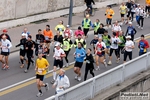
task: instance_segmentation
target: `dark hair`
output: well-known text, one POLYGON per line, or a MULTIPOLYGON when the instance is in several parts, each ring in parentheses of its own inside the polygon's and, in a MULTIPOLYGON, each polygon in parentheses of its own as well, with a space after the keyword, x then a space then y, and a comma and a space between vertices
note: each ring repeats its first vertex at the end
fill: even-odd
POLYGON ((50 28, 50 25, 46 25, 46 26, 50 28))
POLYGON ((101 21, 99 19, 95 19, 98 20, 99 23, 101 21))
POLYGON ((39 29, 38 28, 38 32, 43 30, 39 29))
POLYGON ((91 48, 87 48, 91 51, 93 50, 91 48))
POLYGON ((101 24, 103 28, 104 26, 105 25, 101 23, 100 26, 101 24))
POLYGON ((83 44, 81 42, 78 42, 78 45, 80 43, 81 45, 82 48, 83 46, 83 44))
POLYGON ((108 33, 108 30, 104 30, 104 33, 108 33))
POLYGON ((113 32, 113 35, 116 36, 116 32, 113 32))
POLYGON ((63 21, 61 19, 61 21, 63 25, 63 21))
POLYGON ((143 34, 140 36, 144 38, 145 37, 143 34))
POLYGON ((82 30, 82 29, 79 25, 78 30, 82 30))

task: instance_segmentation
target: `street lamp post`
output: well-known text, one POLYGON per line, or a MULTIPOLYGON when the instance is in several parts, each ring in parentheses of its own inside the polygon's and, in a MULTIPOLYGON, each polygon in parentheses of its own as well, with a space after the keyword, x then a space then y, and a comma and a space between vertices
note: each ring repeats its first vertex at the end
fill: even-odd
POLYGON ((70 4, 69 13, 68 25, 72 26, 72 19, 73 7, 73 0, 70 0, 70 4))

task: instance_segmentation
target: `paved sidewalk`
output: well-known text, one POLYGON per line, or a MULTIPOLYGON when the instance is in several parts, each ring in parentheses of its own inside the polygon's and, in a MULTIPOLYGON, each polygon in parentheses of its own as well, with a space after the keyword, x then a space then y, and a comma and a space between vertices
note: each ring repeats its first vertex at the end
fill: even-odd
MULTIPOLYGON (((29 32, 30 32, 33 38, 34 41, 35 39, 35 35, 37 34, 37 30, 40 29, 45 29, 45 27, 48 23, 51 27, 52 32, 53 30, 54 35, 56 31, 54 30, 55 26, 59 23, 60 20, 63 20, 64 21, 64 25, 67 25, 68 21, 68 16, 64 17, 62 17, 49 20, 47 22, 37 23, 39 24, 35 23, 34 23, 26 25, 13 28, 9 29, 8 28, 8 33, 10 36, 12 40, 13 47, 11 48, 11 52, 16 52, 14 51, 19 50, 19 48, 15 48, 15 45, 19 43, 21 36, 21 32, 23 31, 24 27, 27 27, 29 32)), ((100 22, 105 24, 106 17, 104 16, 106 8, 100 8, 102 9, 98 9, 98 12, 97 10, 95 16, 91 17, 91 21, 94 22, 95 22, 96 19, 100 19, 100 22)), ((75 14, 75 16, 73 16, 72 21, 73 24, 71 28, 72 30, 76 30, 79 25, 81 26, 81 23, 84 17, 83 18, 83 13, 78 13, 80 14, 75 14)), ((115 12, 115 14, 113 18, 113 21, 120 20, 119 7, 119 5, 116 6, 112 8, 115 12)), ((139 0, 141 4, 141 2, 144 0, 139 0)))

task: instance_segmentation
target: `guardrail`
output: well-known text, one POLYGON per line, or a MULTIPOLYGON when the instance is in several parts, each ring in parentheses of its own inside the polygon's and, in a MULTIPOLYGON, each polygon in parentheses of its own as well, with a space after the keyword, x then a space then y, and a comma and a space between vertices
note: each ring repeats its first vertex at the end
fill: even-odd
POLYGON ((147 53, 132 60, 118 66, 103 73, 88 80, 70 88, 61 93, 50 97, 44 100, 80 100, 91 99, 96 95, 104 90, 105 90, 111 87, 123 82, 130 77, 134 76, 139 73, 143 71, 148 69, 149 66, 150 68, 150 52, 147 53))

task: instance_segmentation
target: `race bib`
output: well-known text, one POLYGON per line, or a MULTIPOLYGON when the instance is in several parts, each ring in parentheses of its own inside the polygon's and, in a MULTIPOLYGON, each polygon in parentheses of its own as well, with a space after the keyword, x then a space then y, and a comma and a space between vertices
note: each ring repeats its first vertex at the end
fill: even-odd
POLYGON ((24 46, 22 44, 20 47, 21 50, 24 50, 24 46))
POLYGON ((62 87, 61 90, 58 86, 56 89, 57 94, 63 92, 64 90, 62 87))
POLYGON ((45 40, 49 40, 49 37, 47 36, 45 36, 45 40))
POLYGON ((131 34, 132 30, 130 28, 128 31, 128 34, 131 34))
POLYGON ((37 40, 37 44, 40 44, 40 40, 37 40))
POLYGON ((42 74, 42 72, 43 72, 41 68, 38 68, 38 73, 42 74))

